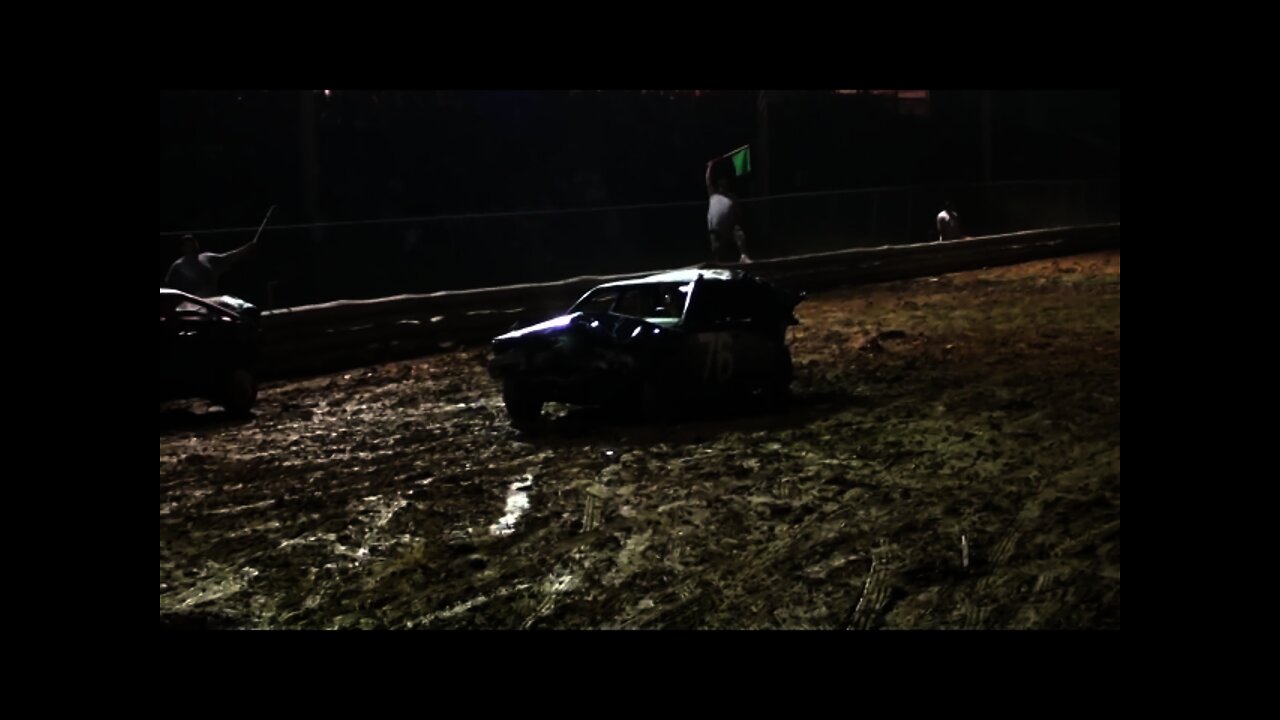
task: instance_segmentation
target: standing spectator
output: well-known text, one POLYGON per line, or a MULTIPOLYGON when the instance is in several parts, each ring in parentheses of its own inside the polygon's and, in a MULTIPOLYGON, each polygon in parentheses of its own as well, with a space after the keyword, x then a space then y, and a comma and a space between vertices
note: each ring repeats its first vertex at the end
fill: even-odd
POLYGON ((200 252, 200 244, 192 234, 184 235, 181 241, 182 257, 172 264, 165 278, 165 286, 185 292, 198 297, 213 297, 219 294, 217 283, 219 277, 235 263, 256 249, 257 239, 235 250, 223 254, 200 252))
POLYGON ((957 239, 960 235, 959 217, 951 202, 948 201, 944 203, 944 208, 938 215, 936 221, 938 236, 938 242, 957 239))
POLYGON ((713 260, 720 262, 733 262, 735 248, 737 253, 736 260, 741 263, 751 263, 745 251, 745 234, 740 227, 737 207, 724 177, 714 178, 715 161, 707 163, 706 178, 706 185, 709 198, 707 221, 713 260))

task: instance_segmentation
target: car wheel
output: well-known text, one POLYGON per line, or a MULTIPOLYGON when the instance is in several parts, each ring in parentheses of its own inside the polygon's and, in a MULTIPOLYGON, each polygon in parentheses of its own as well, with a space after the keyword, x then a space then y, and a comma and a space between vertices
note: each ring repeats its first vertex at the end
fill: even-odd
POLYGON ((783 411, 789 406, 792 396, 789 382, 778 381, 766 388, 763 394, 764 403, 766 408, 771 411, 783 411))
POLYGON ((644 420, 650 422, 672 422, 679 418, 679 407, 677 398, 668 388, 658 381, 647 381, 641 386, 640 395, 640 413, 644 420))
POLYGON ((526 427, 535 423, 540 419, 544 401, 532 393, 527 387, 520 383, 508 380, 504 385, 503 400, 512 424, 517 427, 526 427))
POLYGON ((233 371, 224 379, 223 386, 219 397, 215 399, 216 403, 221 405, 230 413, 234 415, 244 415, 248 413, 256 402, 257 391, 256 380, 251 372, 245 369, 241 368, 233 371))

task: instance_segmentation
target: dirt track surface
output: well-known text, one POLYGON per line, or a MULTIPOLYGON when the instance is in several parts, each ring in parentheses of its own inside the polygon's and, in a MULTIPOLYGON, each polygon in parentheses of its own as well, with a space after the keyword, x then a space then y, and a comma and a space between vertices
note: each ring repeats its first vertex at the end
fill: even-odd
POLYGON ((162 627, 331 628, 1120 628, 1120 255, 1116 252, 824 293, 802 303, 793 337, 797 399, 788 413, 695 418, 672 426, 619 425, 592 411, 552 407, 547 430, 524 437, 508 426, 496 386, 484 372, 485 347, 264 387, 254 419, 235 423, 197 403, 162 407, 160 437, 160 606, 162 627))

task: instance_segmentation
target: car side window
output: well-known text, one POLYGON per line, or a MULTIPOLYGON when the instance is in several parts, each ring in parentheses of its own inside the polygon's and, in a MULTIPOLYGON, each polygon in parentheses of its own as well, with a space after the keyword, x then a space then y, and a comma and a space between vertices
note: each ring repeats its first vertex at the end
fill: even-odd
POLYGON ((727 302, 722 283, 704 280, 697 283, 694 290, 689 310, 689 318, 696 327, 703 328, 712 328, 725 323, 728 313, 727 302))
POLYGON ((752 291, 752 287, 743 283, 722 281, 704 281, 699 283, 690 307, 690 313, 693 320, 700 326, 709 328, 759 322, 763 319, 758 295, 752 291))
POLYGON ((185 319, 192 319, 206 321, 216 319, 214 314, 209 308, 195 303, 187 302, 182 302, 177 305, 175 310, 177 317, 185 319))
POLYGON ((652 288, 642 286, 625 290, 619 298, 614 310, 617 314, 635 317, 645 317, 650 315, 654 306, 652 288))
POLYGON ((186 301, 179 297, 162 297, 160 303, 160 316, 162 321, 168 320, 173 321, 187 319, 209 319, 210 313, 208 309, 197 304, 186 301))
POLYGON ((653 309, 652 317, 672 319, 679 319, 683 313, 689 287, 688 285, 669 284, 657 287, 655 307, 653 309))
POLYGON ((578 311, 593 313, 602 313, 611 311, 619 294, 617 290, 603 290, 605 291, 594 292, 583 299, 575 308, 578 311))
POLYGON ((614 309, 616 314, 649 319, 679 319, 682 315, 687 294, 687 286, 670 283, 653 285, 639 285, 625 289, 619 299, 614 309))
POLYGON ((178 298, 177 300, 161 301, 161 321, 177 323, 201 323, 232 322, 233 318, 229 314, 221 313, 210 307, 178 298))

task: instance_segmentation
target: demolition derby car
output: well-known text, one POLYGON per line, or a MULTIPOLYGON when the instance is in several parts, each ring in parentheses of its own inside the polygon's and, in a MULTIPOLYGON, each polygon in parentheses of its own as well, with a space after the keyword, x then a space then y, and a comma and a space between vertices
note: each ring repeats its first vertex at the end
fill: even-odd
POLYGON ((174 289, 160 288, 160 402, 194 397, 205 398, 234 414, 249 412, 256 400, 256 372, 261 346, 258 308, 231 296, 199 298, 174 289))
POLYGON ((786 328, 798 323, 793 310, 804 296, 780 289, 740 270, 693 269, 604 284, 585 294, 565 315, 499 336, 492 341, 494 354, 489 366, 490 375, 503 383, 504 401, 513 425, 522 426, 538 420, 545 402, 639 408, 646 417, 654 417, 695 398, 758 395, 775 404, 786 401, 792 377, 792 362, 786 342, 786 328))

